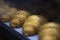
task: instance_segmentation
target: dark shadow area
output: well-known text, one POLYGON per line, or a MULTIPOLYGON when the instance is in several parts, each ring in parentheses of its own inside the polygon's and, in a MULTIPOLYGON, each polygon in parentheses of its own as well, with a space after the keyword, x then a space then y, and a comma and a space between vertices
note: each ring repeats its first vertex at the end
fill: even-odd
POLYGON ((16 8, 25 10, 32 11, 37 9, 44 1, 45 0, 4 0, 5 2, 10 4, 12 6, 16 7, 16 8))

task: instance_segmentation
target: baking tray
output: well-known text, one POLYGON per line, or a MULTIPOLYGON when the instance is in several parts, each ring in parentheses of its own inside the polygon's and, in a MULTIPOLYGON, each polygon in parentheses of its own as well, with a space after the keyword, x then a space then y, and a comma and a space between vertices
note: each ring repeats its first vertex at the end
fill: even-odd
POLYGON ((2 37, 3 39, 4 40, 29 40, 27 37, 19 33, 8 26, 2 22, 0 22, 0 38, 1 36, 0 40, 1 40, 2 37))
POLYGON ((0 36, 2 36, 6 39, 11 40, 38 40, 38 35, 32 36, 27 37, 22 34, 22 28, 14 28, 14 29, 9 27, 9 22, 3 23, 4 22, 0 22, 0 36))
MULTIPOLYGON (((38 35, 36 35, 27 37, 28 38, 31 40, 38 40, 38 35)), ((14 28, 14 30, 15 30, 21 34, 22 34, 22 27, 20 28, 14 28)), ((9 22, 4 23, 9 26, 10 26, 9 23, 9 22)))

